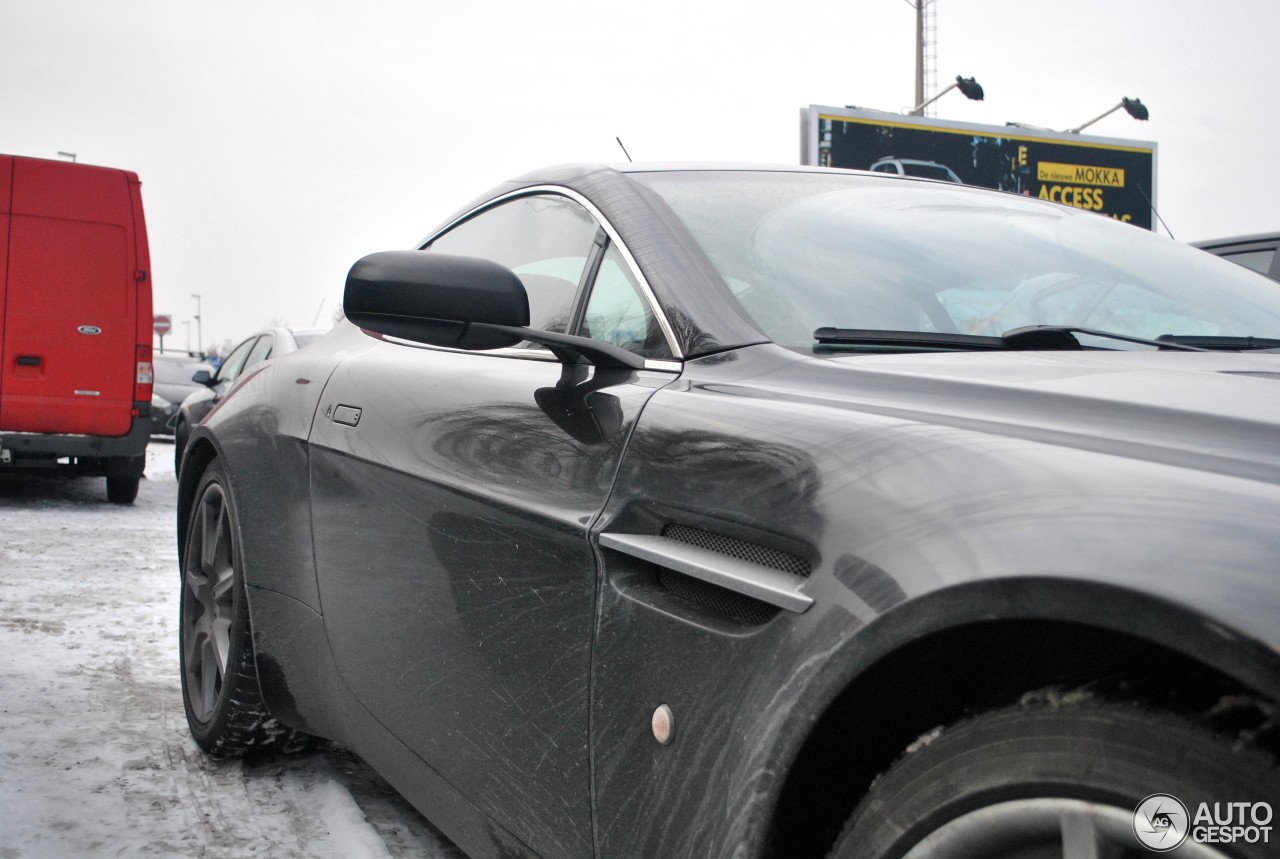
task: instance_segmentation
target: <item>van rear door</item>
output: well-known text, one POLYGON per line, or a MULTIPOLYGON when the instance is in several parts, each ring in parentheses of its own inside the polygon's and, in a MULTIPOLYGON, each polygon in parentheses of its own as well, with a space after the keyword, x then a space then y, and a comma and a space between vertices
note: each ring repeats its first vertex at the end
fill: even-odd
POLYGON ((139 271, 132 198, 137 179, 126 171, 26 158, 13 158, 9 244, 0 384, 0 428, 11 431, 118 436, 129 433, 134 405, 140 303, 135 274, 139 271))
POLYGON ((10 214, 12 189, 13 158, 8 156, 0 156, 0 360, 0 416, 0 428, 4 427, 4 386, 8 362, 3 351, 6 325, 4 316, 6 304, 6 295, 10 214))

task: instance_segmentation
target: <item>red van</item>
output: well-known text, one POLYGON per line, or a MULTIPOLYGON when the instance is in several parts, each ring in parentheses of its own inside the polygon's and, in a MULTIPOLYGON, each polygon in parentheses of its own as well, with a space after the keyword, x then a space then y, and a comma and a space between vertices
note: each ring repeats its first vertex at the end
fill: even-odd
POLYGON ((151 427, 150 414, 153 377, 151 340, 153 322, 149 255, 138 176, 130 171, 0 154, 0 475, 17 470, 106 476, 108 500, 126 505, 136 498, 151 427))

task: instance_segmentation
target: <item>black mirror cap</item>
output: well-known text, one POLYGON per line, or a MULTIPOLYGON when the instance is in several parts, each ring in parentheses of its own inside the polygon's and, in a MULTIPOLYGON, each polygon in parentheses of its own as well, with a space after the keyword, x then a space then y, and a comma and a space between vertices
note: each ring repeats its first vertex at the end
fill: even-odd
POLYGON ((206 369, 201 369, 194 372, 192 376, 191 381, 195 383, 208 386, 211 382, 214 376, 206 369))
POLYGON ((528 299, 522 282, 513 271, 489 260, 429 252, 404 250, 374 253, 354 263, 346 280, 343 309, 347 319, 359 327, 385 335, 433 345, 472 350, 495 349, 514 345, 523 339, 519 334, 475 329, 470 323, 483 323, 526 328, 529 323, 528 299))

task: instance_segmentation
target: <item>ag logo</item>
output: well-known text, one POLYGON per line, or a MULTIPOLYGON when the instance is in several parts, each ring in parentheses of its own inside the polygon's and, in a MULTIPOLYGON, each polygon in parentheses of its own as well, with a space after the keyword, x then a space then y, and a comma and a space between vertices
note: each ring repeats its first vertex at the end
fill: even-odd
POLYGON ((1154 794, 1144 799, 1135 809, 1133 824, 1134 833, 1140 842, 1149 849, 1158 852, 1166 852, 1175 849, 1185 841, 1189 832, 1189 818, 1185 805, 1175 797, 1165 794, 1154 794))
POLYGON ((82 325, 77 328, 79 333, 87 335, 99 335, 103 330, 99 327, 94 325, 82 325))

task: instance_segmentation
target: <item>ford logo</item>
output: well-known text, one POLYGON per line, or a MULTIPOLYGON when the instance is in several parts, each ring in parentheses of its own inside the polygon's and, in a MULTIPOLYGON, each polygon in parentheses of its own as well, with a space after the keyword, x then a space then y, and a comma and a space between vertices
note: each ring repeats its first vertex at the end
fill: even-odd
POLYGON ((92 325, 82 325, 77 328, 79 333, 87 335, 98 335, 103 331, 100 327, 92 325))

